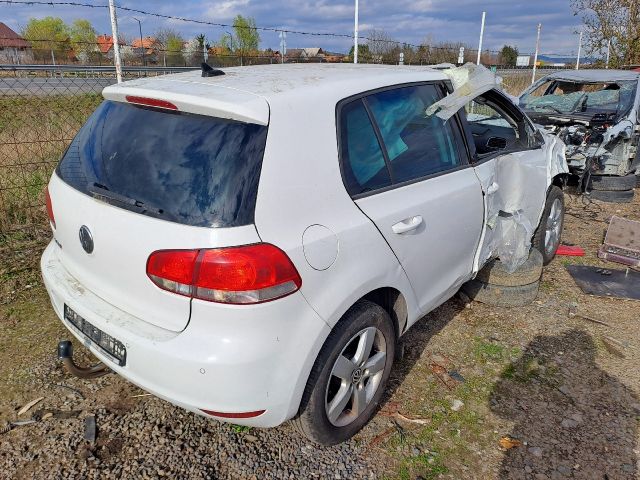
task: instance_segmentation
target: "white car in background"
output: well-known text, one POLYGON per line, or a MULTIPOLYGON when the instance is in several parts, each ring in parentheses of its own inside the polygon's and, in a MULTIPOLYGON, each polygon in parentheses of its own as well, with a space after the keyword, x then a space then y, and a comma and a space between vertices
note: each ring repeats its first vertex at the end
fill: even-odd
POLYGON ((73 140, 48 184, 47 204, 54 237, 42 256, 42 273, 55 311, 75 337, 112 370, 151 393, 198 414, 243 425, 272 428, 293 417, 301 431, 320 444, 334 444, 353 436, 375 413, 392 366, 396 343, 414 322, 455 294, 459 287, 515 239, 507 233, 522 228, 521 250, 532 242, 550 262, 560 241, 564 203, 560 188, 567 172, 562 141, 537 131, 519 108, 491 85, 474 89, 471 74, 465 96, 455 93, 448 72, 421 67, 326 65, 313 64, 231 68, 140 79, 105 88, 104 101, 73 140), (453 100, 469 103, 466 108, 445 115, 453 100), (515 228, 500 229, 502 221, 515 228))

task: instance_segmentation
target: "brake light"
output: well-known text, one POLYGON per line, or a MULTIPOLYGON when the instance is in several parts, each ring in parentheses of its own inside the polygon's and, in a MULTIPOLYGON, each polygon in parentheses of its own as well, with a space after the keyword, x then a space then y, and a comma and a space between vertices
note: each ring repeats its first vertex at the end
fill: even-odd
POLYGON ((127 102, 134 104, 166 109, 174 110, 178 110, 177 106, 170 102, 163 100, 145 97, 127 95, 126 98, 127 102))
POLYGON ((238 304, 251 304, 265 302, 286 296, 296 291, 301 287, 302 281, 294 265, 284 252, 271 244, 264 243, 239 247, 193 250, 165 250, 153 252, 147 262, 147 276, 159 287, 175 293, 203 300, 221 303, 238 304))
POLYGON ((55 230, 56 224, 53 210, 52 205, 51 198, 49 192, 48 187, 49 186, 45 187, 45 196, 46 206, 48 217, 52 226, 55 230))

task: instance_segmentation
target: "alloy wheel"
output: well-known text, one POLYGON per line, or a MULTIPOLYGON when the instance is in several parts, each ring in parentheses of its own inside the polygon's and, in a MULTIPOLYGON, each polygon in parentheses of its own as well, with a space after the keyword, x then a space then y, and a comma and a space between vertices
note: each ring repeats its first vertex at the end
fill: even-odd
POLYGON ((380 385, 387 361, 386 340, 382 332, 377 327, 367 327, 356 334, 350 339, 335 361, 332 369, 325 396, 325 410, 330 423, 335 426, 340 427, 350 424, 358 418, 370 403, 380 385))

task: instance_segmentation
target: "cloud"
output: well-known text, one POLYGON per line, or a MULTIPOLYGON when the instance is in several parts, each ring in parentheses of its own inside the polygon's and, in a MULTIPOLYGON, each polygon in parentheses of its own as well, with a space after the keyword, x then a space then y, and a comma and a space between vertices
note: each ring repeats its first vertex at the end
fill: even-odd
MULTIPOLYGON (((487 12, 484 47, 497 51, 505 44, 515 45, 522 53, 534 50, 537 23, 542 23, 541 51, 568 54, 577 50, 577 38, 574 33, 581 21, 572 14, 568 1, 548 0, 527 1, 513 0, 486 0, 482 3, 474 0, 360 0, 360 30, 362 37, 371 29, 385 30, 393 39, 417 45, 427 36, 437 41, 462 42, 473 48, 478 42, 482 10, 487 12)), ((235 15, 253 16, 259 26, 352 35, 353 31, 354 0, 280 0, 273 2, 257 0, 183 0, 179 2, 160 2, 153 0, 120 0, 121 5, 143 10, 218 23, 231 23, 235 15)), ((4 22, 17 31, 27 23, 30 17, 59 16, 69 23, 78 18, 88 18, 100 33, 110 31, 108 10, 104 8, 22 5, 3 5, 4 22)), ((221 37, 227 28, 165 19, 118 11, 120 31, 128 36, 137 36, 137 24, 131 17, 142 18, 143 35, 149 35, 159 28, 168 26, 178 30, 188 39, 203 32, 211 42, 221 37)), ((347 38, 288 34, 287 41, 289 48, 315 46, 347 52, 353 42, 347 38)), ((262 31, 262 47, 278 48, 279 41, 277 33, 262 31)))

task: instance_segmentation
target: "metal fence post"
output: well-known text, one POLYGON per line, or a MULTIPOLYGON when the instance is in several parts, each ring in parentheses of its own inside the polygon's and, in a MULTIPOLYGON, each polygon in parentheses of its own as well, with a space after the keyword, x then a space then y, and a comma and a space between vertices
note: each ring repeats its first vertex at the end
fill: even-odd
POLYGON ((114 61, 115 65, 117 82, 120 83, 122 82, 122 70, 119 46, 118 33, 116 12, 114 2, 114 0, 109 0, 110 22, 111 20, 113 46, 114 54, 114 61))

